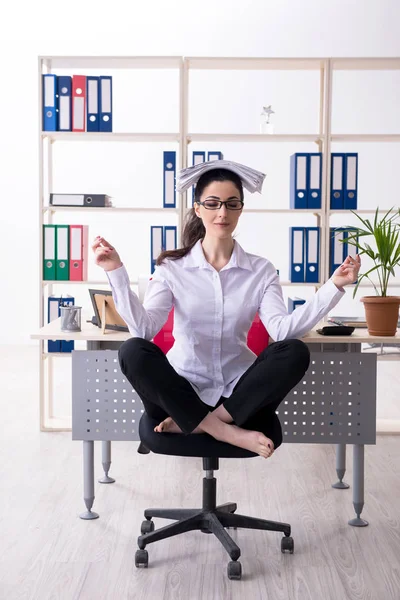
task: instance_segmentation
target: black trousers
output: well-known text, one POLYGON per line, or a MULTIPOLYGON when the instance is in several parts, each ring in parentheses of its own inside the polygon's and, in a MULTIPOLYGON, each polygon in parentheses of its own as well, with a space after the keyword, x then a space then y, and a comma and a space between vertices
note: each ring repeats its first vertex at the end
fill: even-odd
POLYGON ((293 339, 273 343, 267 347, 241 377, 229 398, 221 397, 217 405, 213 407, 203 403, 189 382, 175 371, 160 348, 153 343, 141 338, 131 338, 122 344, 119 350, 119 361, 122 372, 140 397, 149 416, 160 421, 170 416, 186 434, 191 433, 207 415, 221 404, 232 417, 235 424, 246 429, 261 431, 273 441, 276 449, 282 442, 282 433, 280 423, 275 411, 290 390, 301 380, 308 368, 310 359, 308 347, 301 340, 293 339))

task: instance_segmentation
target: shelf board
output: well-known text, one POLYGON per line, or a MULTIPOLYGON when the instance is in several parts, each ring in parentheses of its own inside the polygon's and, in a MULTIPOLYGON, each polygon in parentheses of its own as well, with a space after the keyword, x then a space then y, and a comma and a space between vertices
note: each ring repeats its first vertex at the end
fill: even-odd
POLYGON ((180 209, 174 208, 150 207, 146 208, 124 207, 98 207, 64 206, 46 206, 42 208, 43 213, 48 212, 62 212, 81 211, 85 211, 90 213, 95 212, 132 212, 136 213, 141 212, 147 213, 148 212, 153 212, 174 213, 178 214, 179 210, 180 209))
POLYGON ((42 425, 41 431, 46 432, 68 432, 72 430, 72 416, 59 416, 57 417, 47 417, 44 422, 43 427, 42 425))
MULTIPOLYGON (((400 419, 386 419, 377 418, 376 423, 376 434, 394 435, 398 435, 400 432, 400 419)), ((395 355, 387 356, 383 355, 378 355, 377 360, 399 360, 399 356, 395 355)))
MULTIPOLYGON (((58 280, 42 280, 42 286, 58 284, 59 285, 84 285, 91 286, 96 285, 109 286, 110 285, 108 281, 100 280, 92 280, 80 281, 64 280, 66 281, 58 280)), ((130 285, 138 285, 138 281, 130 280, 130 285)))
POLYGON ((212 70, 216 69, 225 70, 317 70, 321 69, 324 65, 326 59, 320 58, 266 58, 258 57, 252 58, 218 57, 214 58, 204 57, 185 57, 190 69, 199 69, 212 70))
MULTIPOLYGON (((179 143, 180 137, 179 133, 156 133, 104 132, 59 132, 41 131, 42 139, 48 138, 51 142, 62 141, 81 141, 136 142, 179 143)), ((189 133, 186 138, 187 143, 196 142, 242 142, 257 143, 290 142, 301 143, 312 142, 317 143, 325 140, 325 134, 270 134, 252 133, 234 134, 212 133, 189 133)), ((400 134, 331 134, 331 142, 400 142, 400 134)))
POLYGON ((187 136, 187 142, 236 142, 281 142, 317 142, 324 139, 325 135, 315 134, 255 134, 232 134, 210 133, 189 133, 187 136))
MULTIPOLYGON (((53 284, 66 285, 85 285, 90 286, 95 285, 99 285, 110 286, 108 281, 95 280, 85 281, 74 281, 68 280, 64 281, 56 280, 42 280, 42 287, 48 284, 55 285, 53 284)), ((317 287, 324 284, 322 282, 316 283, 296 283, 288 281, 282 281, 279 283, 283 286, 308 286, 317 287)), ((130 285, 138 285, 138 281, 130 280, 130 285)))
MULTIPOLYGON (((379 282, 375 282, 371 283, 362 281, 359 285, 360 288, 372 288, 375 286, 374 285, 379 288, 380 285, 379 282)), ((393 289, 394 288, 399 288, 400 286, 400 281, 396 283, 396 281, 394 281, 389 282, 389 288, 393 289)), ((350 284, 351 287, 355 287, 357 285, 355 284, 350 284)))
POLYGON ((400 142, 400 134, 331 134, 330 138, 332 142, 400 142))
POLYGON ((42 354, 42 358, 44 359, 51 358, 67 358, 71 356, 71 352, 43 352, 42 354))
MULTIPOLYGON (((190 57, 174 56, 168 57, 142 56, 58 56, 45 55, 39 57, 39 61, 45 66, 54 69, 85 68, 90 69, 133 69, 137 68, 148 69, 179 69, 185 59, 190 69, 202 69, 211 70, 215 69, 236 70, 319 70, 323 67, 328 59, 321 57, 288 57, 284 58, 260 57, 249 58, 245 57, 217 57, 213 58, 207 57, 190 57)), ((334 70, 355 70, 400 69, 400 59, 395 57, 347 58, 333 57, 330 62, 334 70)))
MULTIPOLYGON (((300 286, 304 286, 319 287, 325 284, 323 283, 325 282, 313 283, 297 283, 286 281, 280 281, 280 285, 283 287, 300 286)), ((362 281, 359 287, 362 288, 373 288, 373 285, 370 283, 364 283, 362 281)), ((391 283, 389 287, 393 289, 394 288, 400 287, 400 283, 396 284, 395 282, 391 283)), ((345 287, 353 288, 357 284, 349 284, 351 285, 345 287)), ((379 283, 375 282, 375 286, 379 286, 379 283)))
POLYGON ((182 66, 183 60, 181 56, 166 57, 116 56, 52 56, 40 56, 39 60, 44 66, 51 67, 52 70, 57 69, 67 69, 71 68, 88 69, 132 69, 136 68, 143 69, 177 69, 182 66))
POLYGON ((272 209, 268 208, 264 209, 252 209, 244 207, 244 214, 249 213, 271 213, 282 214, 291 213, 295 214, 296 213, 321 215, 323 210, 313 209, 272 209))
POLYGON ((395 70, 400 69, 400 58, 394 57, 365 57, 361 58, 331 58, 331 65, 334 70, 395 70))
MULTIPOLYGON (((58 284, 59 285, 84 285, 91 286, 95 285, 110 286, 108 281, 95 280, 85 281, 74 281, 68 280, 64 281, 58 280, 42 280, 42 286, 58 284)), ((287 281, 280 281, 281 286, 307 286, 316 287, 320 286, 324 284, 324 282, 313 283, 303 282, 298 283, 287 281)), ((400 282, 390 282, 390 288, 395 288, 400 287, 400 282)), ((373 283, 367 283, 361 282, 360 287, 373 287, 373 283)), ((138 285, 138 281, 130 280, 130 285, 138 285)), ((348 287, 353 287, 357 284, 352 284, 348 287)), ((379 284, 378 282, 374 282, 377 287, 379 284)))
POLYGON ((86 132, 66 132, 42 131, 41 134, 42 139, 48 138, 51 142, 62 141, 85 141, 118 142, 174 142, 178 143, 180 139, 180 133, 122 133, 112 132, 108 133, 104 132, 96 132, 92 133, 86 132))
MULTIPOLYGON (((354 213, 355 212, 358 214, 375 214, 376 211, 376 207, 375 209, 371 208, 372 209, 355 209, 354 213)), ((347 214, 351 212, 350 209, 344 209, 338 210, 340 209, 336 210, 331 210, 330 209, 329 214, 347 214)), ((390 212, 388 211, 392 209, 386 208, 388 209, 379 209, 378 212, 381 213, 385 213, 390 212)), ((397 212, 399 208, 395 208, 394 207, 393 212, 397 212)))
MULTIPOLYGON (((42 131, 41 135, 42 139, 48 138, 51 142, 62 141, 79 141, 136 142, 179 143, 180 133, 116 132, 76 132, 42 131)), ((186 139, 187 143, 196 142, 242 142, 257 143, 290 142, 301 143, 312 142, 317 143, 325 140, 325 135, 316 133, 312 134, 272 134, 250 133, 237 134, 219 133, 189 133, 186 139)), ((330 137, 332 142, 400 142, 400 134, 332 134, 330 137)))

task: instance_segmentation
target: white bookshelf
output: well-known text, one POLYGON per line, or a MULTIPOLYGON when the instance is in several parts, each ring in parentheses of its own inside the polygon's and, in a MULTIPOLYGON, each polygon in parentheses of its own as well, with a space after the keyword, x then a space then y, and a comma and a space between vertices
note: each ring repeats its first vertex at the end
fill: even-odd
MULTIPOLYGON (((330 210, 329 203, 330 162, 331 144, 338 142, 373 143, 400 143, 400 134, 370 134, 332 133, 332 82, 334 72, 338 70, 383 70, 400 69, 400 58, 261 58, 185 57, 87 56, 40 56, 38 60, 39 122, 38 138, 39 152, 39 219, 40 247, 39 324, 43 326, 47 311, 47 297, 53 293, 53 286, 81 285, 89 287, 95 285, 108 286, 107 281, 93 280, 82 282, 58 281, 43 281, 42 276, 43 255, 42 228, 44 223, 52 224, 59 213, 77 213, 83 211, 95 214, 109 212, 110 220, 115 215, 126 213, 169 213, 177 215, 178 243, 179 247, 181 227, 188 208, 187 193, 177 195, 177 208, 171 209, 157 208, 114 207, 81 209, 74 207, 54 207, 48 205, 48 198, 44 196, 44 189, 53 191, 53 146, 59 142, 71 142, 88 143, 95 142, 110 143, 157 144, 172 143, 177 144, 177 170, 189 165, 190 144, 198 142, 256 143, 261 145, 299 143, 313 143, 323 156, 322 172, 321 209, 295 210, 288 208, 245 208, 246 212, 252 214, 282 214, 301 213, 314 215, 321 230, 320 284, 297 284, 281 279, 282 286, 289 287, 309 286, 317 288, 329 278, 329 229, 332 215, 339 213, 348 214, 346 210, 338 211, 330 210), (83 69, 91 70, 124 69, 133 71, 143 69, 173 69, 178 71, 178 89, 174 90, 179 99, 179 130, 168 133, 157 132, 95 133, 51 132, 42 131, 42 74, 55 73, 60 69, 69 69, 71 74, 76 70, 83 69), (213 133, 189 131, 189 96, 190 74, 197 70, 276 71, 315 71, 319 74, 318 130, 313 133, 292 133, 270 135, 254 133, 213 133)), ((70 430, 70 423, 51 414, 53 403, 51 396, 53 359, 69 357, 64 353, 49 353, 44 351, 44 340, 39 341, 40 374, 40 428, 45 431, 70 430), (47 362, 47 377, 44 371, 47 362)), ((373 209, 356 210, 361 214, 373 214, 373 209)), ((130 281, 131 285, 137 285, 138 281, 130 281)))

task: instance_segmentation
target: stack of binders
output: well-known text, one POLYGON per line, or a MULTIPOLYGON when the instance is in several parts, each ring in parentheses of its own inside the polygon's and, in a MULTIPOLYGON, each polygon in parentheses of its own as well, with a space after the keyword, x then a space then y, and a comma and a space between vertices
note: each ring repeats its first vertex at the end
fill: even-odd
POLYGON ((66 76, 58 76, 54 74, 46 74, 42 76, 43 84, 43 131, 102 132, 112 132, 112 76, 106 76, 97 77, 80 75, 66 76))
POLYGON ((290 263, 289 278, 292 283, 319 283, 320 241, 320 227, 290 227, 290 263))
POLYGON ((51 280, 56 281, 87 281, 88 256, 88 225, 55 225, 45 224, 43 227, 43 280, 47 281, 51 280))
POLYGON ((331 193, 330 200, 330 207, 332 210, 351 209, 353 210, 357 208, 358 169, 358 153, 331 153, 331 180, 330 189, 331 193))
POLYGON ((317 209, 321 208, 322 161, 322 153, 295 153, 290 158, 290 207, 293 209, 317 209))

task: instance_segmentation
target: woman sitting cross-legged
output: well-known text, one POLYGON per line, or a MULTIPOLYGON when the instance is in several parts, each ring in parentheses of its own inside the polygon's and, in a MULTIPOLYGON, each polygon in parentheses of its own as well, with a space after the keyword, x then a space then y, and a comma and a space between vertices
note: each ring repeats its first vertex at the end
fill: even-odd
POLYGON ((123 343, 118 352, 121 370, 140 397, 147 413, 161 423, 154 429, 161 434, 181 432, 187 434, 205 432, 217 439, 249 450, 267 459, 282 442, 281 426, 275 411, 287 394, 303 377, 309 366, 309 349, 299 338, 309 331, 337 304, 344 294, 343 287, 356 281, 361 258, 347 258, 315 295, 291 314, 287 313, 276 269, 267 259, 246 252, 232 236, 243 211, 244 201, 243 185, 248 184, 233 170, 220 167, 218 160, 199 176, 195 190, 195 203, 188 216, 182 236, 182 248, 160 253, 142 305, 130 286, 128 274, 115 248, 102 237, 97 237, 92 246, 96 264, 106 270, 117 310, 128 326, 132 338, 123 343), (258 357, 246 346, 247 334, 257 312, 273 341, 258 357), (174 312, 174 345, 166 355, 151 341, 164 325, 172 308, 174 312))

